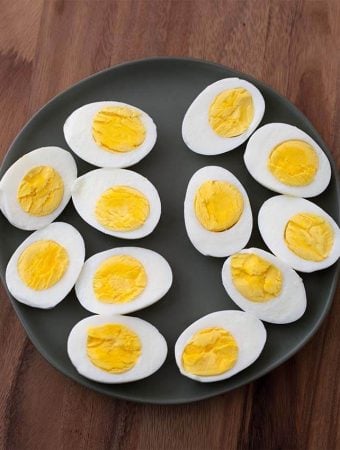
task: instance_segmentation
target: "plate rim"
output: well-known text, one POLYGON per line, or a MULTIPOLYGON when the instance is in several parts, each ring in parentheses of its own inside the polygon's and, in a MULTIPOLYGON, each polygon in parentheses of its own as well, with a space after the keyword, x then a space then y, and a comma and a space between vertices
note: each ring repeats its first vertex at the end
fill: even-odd
MULTIPOLYGON (((55 369, 68 378, 86 388, 111 398, 143 404, 166 405, 176 405, 193 403, 218 396, 247 385, 259 379, 284 363, 298 352, 316 333, 327 316, 333 303, 339 277, 340 267, 340 261, 336 261, 335 266, 335 271, 329 291, 328 301, 323 312, 318 318, 313 327, 292 349, 281 358, 258 372, 248 381, 241 381, 232 387, 225 386, 218 392, 202 394, 189 399, 146 399, 127 394, 109 393, 100 384, 90 385, 89 381, 84 377, 77 378, 77 374, 68 373, 60 364, 53 360, 40 344, 39 340, 32 335, 30 327, 26 327, 24 317, 18 312, 17 303, 8 290, 4 275, 0 271, 0 279, 7 296, 24 330, 32 344, 45 360, 55 369)), ((154 56, 125 61, 94 73, 76 82, 54 96, 39 108, 19 130, 2 159, 0 169, 0 177, 2 178, 10 153, 23 132, 36 118, 39 114, 57 100, 71 92, 75 88, 82 85, 95 78, 120 68, 142 64, 162 61, 201 64, 232 72, 238 77, 242 77, 267 90, 273 95, 277 97, 293 110, 296 115, 311 128, 318 142, 327 156, 330 163, 335 183, 337 202, 337 212, 336 223, 340 218, 340 179, 333 155, 319 133, 311 122, 295 104, 285 96, 261 80, 246 73, 216 62, 193 57, 177 56, 154 56)))

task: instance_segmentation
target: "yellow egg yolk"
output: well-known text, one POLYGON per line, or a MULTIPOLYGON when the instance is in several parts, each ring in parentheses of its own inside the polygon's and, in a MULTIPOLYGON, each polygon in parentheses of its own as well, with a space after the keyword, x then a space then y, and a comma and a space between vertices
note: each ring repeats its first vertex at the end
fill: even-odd
POLYGON ((96 203, 95 212, 96 218, 101 225, 109 230, 118 231, 130 231, 135 230, 143 226, 149 215, 150 208, 148 199, 139 190, 126 186, 115 186, 105 191, 96 203))
POLYGON ((252 96, 249 91, 243 88, 232 89, 226 90, 217 95, 210 106, 209 113, 209 124, 216 134, 224 138, 229 138, 241 135, 243 133, 249 128, 254 116, 254 105, 252 96))
POLYGON ((19 275, 25 285, 34 290, 38 291, 50 288, 56 284, 64 276, 69 264, 69 258, 67 250, 63 246, 52 240, 40 240, 29 245, 21 254, 18 260, 17 267, 19 275))
POLYGON ((244 206, 243 197, 237 187, 232 184, 222 181, 210 180, 203 183, 196 192, 194 203, 195 213, 198 220, 203 227, 210 231, 219 232, 227 230, 237 223, 243 211, 244 206))
POLYGON ((100 326, 89 328, 87 334, 87 355, 93 364, 103 370, 112 373, 122 373, 127 371, 134 367, 140 357, 142 350, 142 345, 140 339, 136 333, 125 325, 111 323, 100 326))
POLYGON ((239 253, 232 256, 230 265, 231 269, 232 281, 237 290, 245 297, 249 300, 255 302, 266 302, 278 296, 282 289, 282 273, 275 265, 255 254, 251 253, 239 253))
POLYGON ((284 237, 286 244, 290 250, 298 256, 306 260, 318 262, 322 261, 328 257, 333 246, 334 240, 334 233, 330 224, 323 217, 310 213, 300 213, 290 218, 285 228, 284 237))
POLYGON ((311 145, 306 142, 299 140, 288 140, 275 147, 271 153, 268 160, 268 167, 271 173, 281 182, 290 186, 305 186, 310 184, 314 179, 318 169, 319 163, 317 154, 311 145))
POLYGON ((147 275, 143 265, 138 259, 128 255, 114 255, 107 259, 99 266, 94 275, 93 280, 93 288, 96 298, 103 303, 125 303, 133 300, 143 292, 147 284, 147 275))
POLYGON ((22 209, 27 213, 34 216, 45 216, 55 211, 62 201, 64 193, 64 184, 60 175, 56 170, 49 166, 37 166, 28 171, 20 182, 17 193, 17 199, 22 209))
POLYGON ((190 340, 186 345, 182 354, 182 363, 185 370, 189 373, 200 376, 212 376, 221 374, 231 369, 236 363, 238 356, 238 345, 231 333, 223 328, 212 327, 203 329, 194 334, 190 340))
POLYGON ((95 141, 100 147, 107 151, 125 153, 136 149, 144 142, 146 134, 146 129, 140 117, 142 113, 132 108, 116 106, 117 107, 106 107, 99 111, 98 111, 93 120, 92 129, 92 134, 95 141))

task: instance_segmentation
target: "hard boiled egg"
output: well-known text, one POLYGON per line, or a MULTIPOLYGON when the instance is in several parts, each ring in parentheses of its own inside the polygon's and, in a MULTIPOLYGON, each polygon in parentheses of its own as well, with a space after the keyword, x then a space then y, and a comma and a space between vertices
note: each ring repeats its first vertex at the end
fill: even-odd
POLYGON ((126 314, 146 307, 161 299, 171 287, 172 281, 172 271, 167 261, 159 254, 151 250, 135 247, 124 247, 108 250, 94 255, 87 260, 84 265, 75 287, 77 297, 84 308, 96 314, 126 314))
POLYGON ((190 106, 185 115, 182 126, 182 135, 185 143, 194 152, 206 155, 213 155, 225 153, 241 145, 255 130, 263 118, 265 107, 264 99, 260 91, 251 83, 245 80, 237 78, 226 78, 218 81, 205 88, 196 98, 190 106))
POLYGON ((33 307, 45 309, 54 307, 64 299, 76 282, 84 262, 85 252, 84 242, 79 232, 71 225, 61 222, 55 222, 31 234, 17 249, 12 256, 7 266, 6 273, 6 282, 9 292, 20 302, 33 307))
POLYGON ((64 125, 64 133, 65 139, 69 146, 79 157, 93 165, 101 167, 120 168, 128 167, 140 161, 151 151, 155 144, 157 136, 156 126, 150 116, 140 109, 125 103, 113 101, 103 101, 84 105, 73 112, 67 119, 64 125))
POLYGON ((301 197, 312 197, 318 195, 326 189, 330 181, 331 171, 329 160, 318 144, 306 133, 294 126, 283 123, 270 123, 258 129, 251 137, 248 142, 244 156, 246 166, 251 175, 262 185, 276 192, 301 197))
POLYGON ((59 216, 71 198, 71 187, 77 176, 77 167, 73 158, 70 153, 58 147, 42 147, 26 154, 17 160, 7 171, 2 178, 0 185, 1 210, 10 223, 18 228, 25 230, 36 230, 49 224, 59 216))
POLYGON ((131 239, 141 238, 151 233, 158 223, 161 212, 161 202, 157 191, 153 184, 140 174, 129 170, 121 169, 98 169, 89 172, 77 179, 72 188, 72 200, 77 211, 86 222, 103 233, 122 238, 131 239))
POLYGON ((68 338, 67 349, 70 360, 80 374, 92 380, 104 383, 124 383, 134 381, 148 377, 159 369, 165 361, 167 354, 167 344, 164 338, 154 326, 144 320, 134 317, 115 315, 95 315, 83 319, 74 326, 68 338))
POLYGON ((262 351, 266 341, 266 331, 261 321, 253 315, 240 311, 231 310, 214 312, 203 317, 192 324, 180 335, 175 345, 175 354, 176 362, 182 374, 197 381, 204 382, 212 382, 227 379, 248 367, 258 358, 262 351))
POLYGON ((184 205, 185 226, 190 240, 197 250, 203 254, 218 257, 224 257, 240 250, 246 245, 250 237, 252 229, 252 214, 248 196, 242 185, 232 173, 222 167, 208 166, 198 170, 192 177, 188 185, 184 205))
POLYGON ((340 257, 340 233, 339 228, 333 219, 322 209, 308 200, 284 195, 279 195, 268 199, 262 206, 259 212, 258 221, 259 229, 263 239, 271 251, 278 257, 296 270, 304 272, 311 272, 331 266, 340 257))
POLYGON ((249 248, 241 251, 233 255, 226 260, 222 269, 222 282, 229 296, 241 309, 252 314, 265 321, 278 324, 289 323, 297 320, 303 315, 306 309, 306 295, 304 285, 302 280, 293 269, 273 255, 263 250, 256 248, 249 248))

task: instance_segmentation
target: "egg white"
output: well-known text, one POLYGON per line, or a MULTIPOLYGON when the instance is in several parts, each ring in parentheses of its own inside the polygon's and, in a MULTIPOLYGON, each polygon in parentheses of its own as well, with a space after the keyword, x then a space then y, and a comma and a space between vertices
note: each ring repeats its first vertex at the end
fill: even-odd
POLYGON ((83 239, 79 232, 71 225, 63 222, 54 222, 44 228, 34 232, 18 247, 10 259, 6 269, 6 281, 7 287, 12 296, 20 302, 32 307, 44 309, 52 308, 63 300, 73 287, 78 277, 84 262, 85 254, 85 248, 83 239), (24 250, 33 243, 40 240, 52 240, 63 246, 67 251, 69 259, 69 264, 65 273, 61 279, 54 285, 50 288, 38 291, 30 288, 21 279, 17 270, 18 260, 24 250))
POLYGON ((4 215, 11 224, 16 227, 25 230, 35 230, 46 226, 59 216, 69 201, 71 196, 71 187, 77 176, 77 167, 73 157, 69 152, 57 147, 49 146, 51 147, 43 147, 32 151, 24 155, 11 165, 2 178, 0 183, 1 205, 1 209, 4 215), (22 209, 17 199, 17 192, 20 184, 24 176, 32 169, 38 166, 50 166, 58 172, 64 183, 64 193, 60 205, 50 214, 43 216, 38 216, 30 215, 22 209))
POLYGON ((259 230, 263 239, 270 250, 279 258, 296 270, 303 272, 312 272, 326 268, 330 266, 336 262, 340 255, 340 233, 339 228, 331 216, 315 204, 305 199, 283 195, 272 197, 263 203, 258 216, 258 222, 259 230), (289 249, 284 240, 284 234, 287 223, 291 217, 300 213, 309 213, 316 214, 324 218, 331 226, 334 232, 334 244, 328 257, 321 262, 309 261, 301 258, 289 249))
POLYGON ((205 316, 196 321, 183 331, 177 340, 175 347, 175 357, 178 368, 183 375, 200 382, 213 382, 223 380, 231 377, 244 369, 250 365, 258 358, 262 351, 265 344, 267 335, 266 330, 263 324, 258 318, 251 314, 242 311, 230 310, 225 310, 212 313, 205 316), (182 355, 185 347, 194 334, 205 328, 211 327, 224 328, 232 334, 237 343, 239 352, 237 361, 231 369, 219 375, 209 376, 200 376, 189 373, 184 368, 182 362, 182 355))
POLYGON ((224 78, 208 86, 197 96, 188 109, 184 117, 182 125, 182 136, 185 143, 191 150, 197 153, 205 155, 215 155, 224 153, 234 149, 247 140, 257 127, 263 118, 265 107, 264 99, 260 91, 250 82, 237 78, 224 78), (227 138, 222 137, 215 133, 209 123, 209 112, 210 106, 217 95, 226 90, 236 88, 244 88, 248 90, 252 96, 254 107, 254 117, 249 127, 245 132, 238 136, 227 138))
POLYGON ((244 155, 244 162, 249 172, 257 182, 271 190, 279 193, 302 197, 313 197, 318 195, 326 189, 330 181, 331 175, 331 170, 329 160, 319 145, 307 134, 295 126, 283 123, 269 123, 256 130, 249 140, 244 155), (319 161, 319 166, 314 179, 311 183, 305 186, 289 186, 279 181, 270 171, 267 166, 270 155, 273 149, 281 143, 290 140, 299 140, 304 141, 312 146, 316 153, 319 161))
POLYGON ((99 167, 118 168, 124 168, 135 164, 145 157, 152 149, 156 143, 157 135, 156 125, 148 114, 136 107, 125 103, 113 101, 104 101, 87 104, 75 110, 67 119, 64 125, 64 133, 65 139, 70 148, 81 158, 89 163, 99 167), (98 145, 95 141, 92 135, 92 125, 94 117, 99 111, 106 107, 127 107, 136 110, 140 113, 140 118, 146 130, 146 134, 144 142, 137 148, 128 152, 115 152, 107 151, 98 145))
POLYGON ((249 248, 238 252, 241 254, 254 254, 270 262, 280 270, 282 275, 282 290, 278 296, 266 302, 255 302, 251 301, 242 295, 235 286, 232 279, 231 268, 231 256, 225 262, 222 269, 222 279, 223 285, 231 299, 243 310, 252 314, 264 321, 277 324, 291 323, 299 319, 304 313, 306 309, 306 294, 303 281, 295 271, 282 261, 270 253, 258 248, 249 248))
POLYGON ((128 239, 137 239, 146 236, 152 232, 157 225, 159 221, 161 213, 161 204, 158 192, 154 186, 148 179, 137 173, 130 170, 122 169, 97 169, 87 173, 76 180, 72 188, 72 200, 77 211, 84 221, 101 232, 116 237, 128 239), (150 213, 144 224, 140 228, 130 231, 113 231, 106 228, 97 221, 95 214, 95 207, 97 202, 103 193, 108 189, 117 185, 122 185, 137 189, 148 199, 150 207, 150 213))
POLYGON ((230 172, 222 167, 214 166, 207 166, 198 170, 191 178, 188 185, 184 205, 184 212, 185 224, 188 236, 195 248, 202 254, 217 257, 225 257, 242 249, 246 245, 249 240, 252 230, 253 221, 251 208, 248 196, 244 188, 237 178, 230 172), (241 216, 239 220, 234 226, 227 230, 219 232, 213 232, 206 229, 201 225, 196 216, 194 205, 195 196, 198 189, 203 183, 210 180, 224 181, 235 185, 243 196, 244 208, 241 216))
POLYGON ((171 286, 173 278, 171 268, 165 258, 159 254, 151 250, 137 247, 122 247, 109 250, 93 255, 85 262, 75 287, 77 297, 82 306, 89 311, 96 314, 127 314, 141 309, 151 305, 159 300, 167 293, 171 286), (147 284, 144 290, 133 300, 125 303, 117 304, 108 304, 97 300, 93 290, 93 278, 96 271, 100 265, 108 258, 115 255, 128 255, 133 257, 140 261, 144 267, 147 275, 147 284))
POLYGON ((134 381, 148 377, 158 370, 163 364, 167 355, 167 344, 165 339, 153 325, 141 319, 134 317, 115 315, 96 315, 85 318, 76 324, 72 329, 68 338, 67 347, 68 356, 78 372, 85 377, 92 380, 103 383, 125 383, 134 381), (126 372, 122 373, 110 373, 94 365, 88 357, 86 349, 87 335, 88 328, 104 325, 111 323, 125 325, 136 333, 141 341, 142 347, 142 352, 135 366, 126 372))

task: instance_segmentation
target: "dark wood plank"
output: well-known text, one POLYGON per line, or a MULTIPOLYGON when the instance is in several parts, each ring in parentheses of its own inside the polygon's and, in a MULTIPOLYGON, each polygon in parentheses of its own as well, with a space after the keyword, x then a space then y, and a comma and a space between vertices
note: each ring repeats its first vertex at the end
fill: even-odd
MULTIPOLYGON (((183 55, 213 60, 250 73, 266 82, 291 99, 309 117, 331 149, 340 167, 340 74, 339 59, 340 33, 340 4, 336 1, 291 0, 257 1, 178 0, 62 1, 17 0, 10 2, 2 2, 0 18, 0 154, 4 155, 10 143, 26 120, 49 99, 68 86, 93 72, 126 60, 156 55, 183 55)), ((332 449, 340 448, 339 423, 339 389, 338 376, 340 365, 338 348, 340 311, 340 294, 339 290, 330 314, 316 335, 295 357, 255 383, 214 399, 190 405, 167 407, 134 404, 100 396, 68 380, 47 364, 28 341, 1 287, 0 318, 0 448, 9 449, 173 449, 332 449)))

